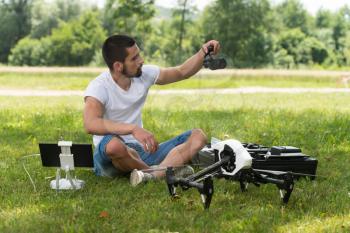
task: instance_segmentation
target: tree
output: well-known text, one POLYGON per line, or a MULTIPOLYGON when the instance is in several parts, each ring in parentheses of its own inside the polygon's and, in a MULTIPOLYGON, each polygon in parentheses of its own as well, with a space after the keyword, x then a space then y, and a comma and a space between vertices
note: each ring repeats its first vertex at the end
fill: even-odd
POLYGON ((187 3, 188 3, 188 0, 178 0, 178 4, 182 7, 182 9, 174 10, 173 13, 173 18, 175 18, 178 14, 181 15, 181 18, 179 26, 178 46, 180 53, 182 52, 182 42, 185 35, 185 27, 186 15, 187 15, 189 11, 187 3))
MULTIPOLYGON (((311 65, 316 63, 321 65, 327 59, 329 55, 329 51, 327 50, 326 45, 315 37, 308 36, 302 32, 299 28, 291 29, 280 34, 276 43, 276 47, 275 58, 282 61, 275 61, 275 64, 284 63, 284 64, 287 62, 284 62, 286 56, 290 56, 293 58, 293 62, 289 64, 299 65, 300 64, 311 65)), ((290 66, 286 67, 290 69, 290 66)))
POLYGON ((54 29, 50 37, 51 43, 56 45, 52 47, 51 54, 52 59, 55 63, 55 65, 64 65, 68 66, 77 65, 85 65, 89 63, 92 59, 97 49, 100 48, 106 36, 104 31, 100 23, 97 12, 88 11, 81 16, 78 20, 74 20, 69 23, 63 23, 58 29, 54 29))
POLYGON ((29 37, 24 37, 26 38, 21 39, 11 51, 11 55, 9 57, 9 64, 19 66, 24 65, 29 66, 33 66, 52 65, 52 61, 50 59, 50 48, 52 47, 51 42, 48 38, 38 39, 33 39, 29 37))
POLYGON ((305 40, 306 36, 299 28, 294 28, 296 29, 291 29, 283 32, 278 35, 278 38, 276 42, 276 51, 283 50, 287 51, 287 55, 289 55, 293 57, 293 62, 294 64, 298 64, 300 60, 303 60, 299 57, 299 53, 302 51, 299 49, 299 45, 305 40))
POLYGON ((300 28, 302 32, 308 34, 309 30, 311 17, 309 15, 302 5, 299 0, 286 0, 277 6, 276 10, 281 17, 284 25, 288 28, 292 29, 295 28, 300 28))
POLYGON ((83 11, 83 7, 79 0, 57 0, 53 2, 45 2, 45 0, 37 0, 33 2, 33 6, 31 12, 32 17, 31 20, 31 32, 30 34, 32 38, 40 38, 44 36, 50 35, 52 29, 58 27, 60 21, 68 22, 70 20, 79 18, 83 11))
POLYGON ((150 21, 154 15, 155 11, 154 6, 154 0, 107 0, 104 7, 104 14, 103 24, 105 29, 107 30, 108 34, 121 33, 125 33, 139 38, 143 38, 150 33, 152 28, 150 21))
POLYGON ((341 43, 342 39, 346 36, 347 28, 348 30, 348 25, 346 19, 350 17, 350 15, 347 14, 347 8, 343 8, 336 14, 333 26, 333 32, 332 36, 334 41, 335 46, 335 50, 340 51, 345 46, 341 43))
POLYGON ((232 65, 236 67, 259 67, 270 62, 271 58, 272 44, 272 39, 269 32, 271 31, 269 17, 271 9, 268 0, 219 0, 212 3, 204 12, 203 26, 205 38, 207 39, 217 38, 220 42, 222 47, 222 51, 227 57, 232 65))
POLYGON ((32 15, 31 24, 31 32, 30 34, 32 38, 40 38, 44 36, 48 35, 51 33, 51 29, 57 27, 58 25, 57 11, 58 11, 54 4, 46 4, 45 5, 44 0, 38 0, 33 3, 33 5, 31 15, 32 15))
POLYGON ((344 63, 346 63, 343 65, 350 66, 350 33, 348 32, 346 37, 344 39, 344 43, 345 47, 344 45, 343 55, 345 59, 344 63))
POLYGON ((12 65, 48 65, 71 66, 87 65, 93 59, 96 50, 100 48, 106 36, 98 18, 98 12, 87 11, 79 19, 71 21, 67 23, 61 22, 58 28, 52 30, 52 35, 42 38, 39 40, 26 38, 20 41, 12 51, 12 54, 10 60, 12 65), (42 55, 45 59, 44 60, 40 59, 42 55))
POLYGON ((2 0, 0 3, 0 56, 0 62, 7 62, 10 51, 13 46, 22 38, 29 34, 30 30, 30 10, 32 2, 31 0, 2 0))
POLYGON ((332 13, 328 10, 319 9, 316 15, 315 22, 317 28, 330 28, 332 24, 333 17, 332 13))
POLYGON ((315 63, 320 64, 321 64, 326 60, 328 56, 328 52, 323 42, 322 42, 318 40, 314 37, 307 37, 298 45, 297 50, 298 51, 297 58, 297 63, 310 65, 315 63))
POLYGON ((288 53, 286 49, 280 48, 274 53, 273 58, 273 63, 274 67, 279 68, 286 68, 288 69, 294 67, 295 63, 294 62, 294 58, 290 55, 288 53))
POLYGON ((191 30, 195 25, 193 18, 197 13, 197 9, 193 5, 192 0, 178 0, 178 7, 174 8, 172 12, 172 17, 169 23, 167 32, 164 31, 163 35, 169 37, 168 43, 165 46, 169 53, 169 61, 171 65, 176 65, 180 63, 189 56, 193 54, 193 47, 197 50, 200 48, 192 44, 193 38, 198 38, 199 32, 190 33, 191 30))
POLYGON ((55 0, 55 4, 57 9, 58 9, 57 13, 57 17, 63 21, 67 22, 73 19, 74 19, 78 18, 81 14, 83 9, 81 1, 77 0, 55 0))

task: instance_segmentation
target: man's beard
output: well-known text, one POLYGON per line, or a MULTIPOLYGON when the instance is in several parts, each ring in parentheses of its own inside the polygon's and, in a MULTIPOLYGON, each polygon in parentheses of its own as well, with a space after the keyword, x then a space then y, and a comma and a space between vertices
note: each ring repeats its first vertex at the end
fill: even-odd
POLYGON ((137 70, 135 74, 130 73, 126 67, 127 66, 124 66, 122 72, 122 74, 129 78, 140 77, 142 74, 142 66, 140 66, 137 70))

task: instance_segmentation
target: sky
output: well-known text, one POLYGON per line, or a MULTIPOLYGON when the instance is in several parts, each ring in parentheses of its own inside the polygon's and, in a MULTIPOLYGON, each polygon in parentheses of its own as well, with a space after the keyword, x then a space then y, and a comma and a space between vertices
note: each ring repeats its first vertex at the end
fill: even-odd
MULTIPOLYGON (((304 5, 305 9, 306 9, 313 15, 315 15, 317 11, 321 8, 330 10, 334 12, 343 6, 347 4, 350 6, 350 1, 348 0, 301 0, 300 2, 304 5)), ((209 4, 213 0, 188 0, 194 3, 193 4, 197 6, 199 10, 203 9, 205 6, 209 4)), ((156 0, 156 4, 167 7, 177 4, 177 0, 156 0)), ((276 3, 280 3, 284 1, 282 0, 271 0, 271 2, 276 3)))

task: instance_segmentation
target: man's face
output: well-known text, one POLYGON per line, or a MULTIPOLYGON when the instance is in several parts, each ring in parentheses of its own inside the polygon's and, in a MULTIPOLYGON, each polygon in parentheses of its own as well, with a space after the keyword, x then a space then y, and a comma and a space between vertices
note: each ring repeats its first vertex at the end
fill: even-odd
POLYGON ((142 69, 141 69, 144 62, 144 61, 140 55, 140 50, 136 44, 135 45, 131 47, 126 49, 128 54, 123 64, 123 68, 122 73, 127 77, 131 78, 136 77, 140 77, 142 73, 142 69))

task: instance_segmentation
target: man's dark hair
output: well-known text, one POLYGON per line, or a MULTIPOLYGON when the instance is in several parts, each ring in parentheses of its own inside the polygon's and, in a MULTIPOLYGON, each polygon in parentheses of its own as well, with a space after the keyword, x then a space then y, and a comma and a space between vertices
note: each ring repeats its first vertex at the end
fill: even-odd
POLYGON ((109 37, 105 40, 105 41, 102 48, 102 54, 105 62, 111 71, 112 69, 113 71, 113 65, 116 61, 123 62, 124 62, 128 54, 127 53, 126 48, 129 48, 133 46, 136 42, 133 38, 126 35, 113 35, 109 37))

